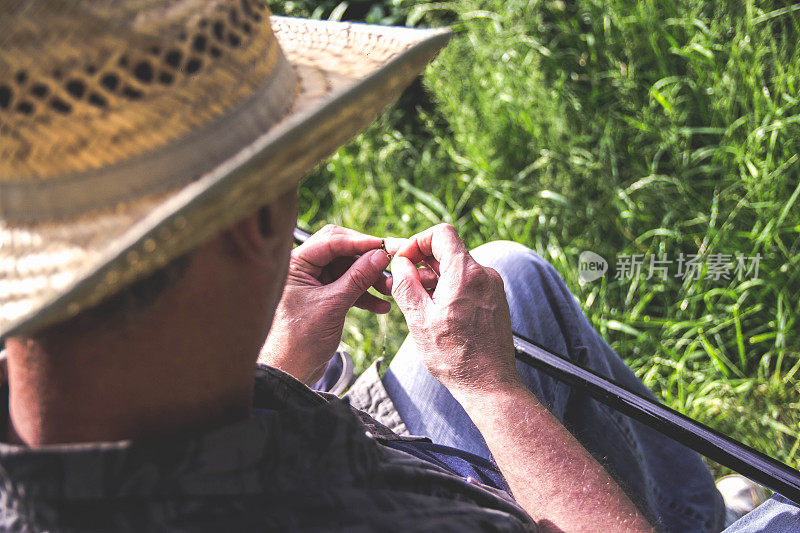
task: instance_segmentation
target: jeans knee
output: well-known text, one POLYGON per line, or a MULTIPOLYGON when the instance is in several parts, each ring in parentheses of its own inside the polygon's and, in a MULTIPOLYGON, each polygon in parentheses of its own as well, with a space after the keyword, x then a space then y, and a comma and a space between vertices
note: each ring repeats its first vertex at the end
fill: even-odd
POLYGON ((516 300, 515 295, 526 296, 536 295, 537 308, 545 311, 548 305, 575 299, 554 267, 542 257, 532 250, 521 244, 509 241, 492 241, 476 248, 470 252, 474 259, 483 266, 491 267, 499 272, 504 281, 509 302, 516 300))
POLYGON ((550 277, 556 272, 553 266, 537 253, 522 244, 512 241, 498 240, 483 244, 470 251, 473 258, 483 266, 494 268, 508 281, 507 277, 516 276, 523 274, 530 276, 536 273, 550 277))
POLYGON ((500 240, 485 243, 471 250, 470 253, 476 261, 485 266, 491 266, 492 263, 499 259, 520 254, 524 255, 531 254, 537 255, 532 250, 521 244, 513 241, 500 240))

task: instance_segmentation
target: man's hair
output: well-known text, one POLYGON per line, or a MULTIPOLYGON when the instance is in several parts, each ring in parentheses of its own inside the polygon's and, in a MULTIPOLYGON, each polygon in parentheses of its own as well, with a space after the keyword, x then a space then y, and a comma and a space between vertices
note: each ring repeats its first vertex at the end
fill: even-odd
POLYGON ((147 276, 129 285, 111 297, 94 307, 87 309, 68 321, 52 326, 37 335, 46 337, 56 334, 68 333, 77 329, 96 327, 117 321, 123 321, 145 310, 156 302, 165 290, 183 277, 191 265, 193 250, 177 257, 147 276))

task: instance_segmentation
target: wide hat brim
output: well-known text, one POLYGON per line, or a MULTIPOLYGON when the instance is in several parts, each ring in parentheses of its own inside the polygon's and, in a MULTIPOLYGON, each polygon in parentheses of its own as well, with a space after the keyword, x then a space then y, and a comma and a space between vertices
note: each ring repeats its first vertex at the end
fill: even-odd
MULTIPOLYGON (((307 172, 366 127, 386 105, 392 102, 447 42, 451 33, 444 29, 423 30, 271 16, 272 26, 286 58, 298 75, 298 93, 289 113, 265 132, 243 139, 233 153, 222 158, 214 140, 224 135, 239 139, 229 116, 217 122, 218 130, 168 148, 161 155, 170 155, 170 172, 179 175, 184 159, 186 175, 197 171, 198 161, 206 169, 199 178, 174 190, 124 202, 81 216, 39 224, 15 225, 0 219, 0 340, 13 335, 31 334, 75 316, 96 305, 180 255, 191 250, 295 185, 307 172), (188 152, 193 158, 180 157, 188 152)), ((234 111, 242 118, 250 112, 245 103, 234 111)))

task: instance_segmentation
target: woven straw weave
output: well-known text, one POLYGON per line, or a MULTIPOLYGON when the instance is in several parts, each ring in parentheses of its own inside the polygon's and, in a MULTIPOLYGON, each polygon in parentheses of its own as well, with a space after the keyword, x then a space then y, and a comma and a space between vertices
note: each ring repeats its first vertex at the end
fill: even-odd
POLYGON ((247 0, 203 2, 205 7, 185 20, 167 10, 154 8, 155 1, 125 2, 124 15, 115 21, 119 31, 108 31, 109 19, 101 15, 109 2, 43 2, 37 11, 27 12, 11 26, 8 13, 0 19, 0 28, 10 32, 6 39, 12 45, 0 47, 0 72, 12 74, 0 86, 0 113, 3 117, 0 132, 0 175, 22 180, 38 179, 103 167, 163 145, 212 120, 253 91, 273 69, 281 51, 265 20, 265 5, 247 0), (81 25, 67 24, 70 14, 81 16, 81 25), (30 54, 32 46, 49 53, 30 54), (182 24, 170 23, 177 17, 182 24))
MULTIPOLYGON (((33 331, 78 314, 201 243, 295 184, 304 173, 359 131, 414 78, 446 40, 444 32, 401 29, 273 17, 256 0, 88 1, 40 3, 45 7, 24 14, 25 24, 16 24, 0 54, 0 335, 33 331), (34 22, 46 15, 61 16, 70 9, 81 10, 80 39, 76 39, 76 24, 54 24, 55 31, 35 35, 34 22), (201 68, 188 73, 186 63, 195 57, 197 36, 206 38, 201 68), (26 59, 40 40, 56 48, 40 60, 26 59), (226 21, 223 38, 235 30, 240 39, 226 44, 216 39, 215 26, 226 21), (182 63, 171 71, 164 66, 172 49, 181 49, 182 63), (147 82, 137 78, 137 66, 146 59, 154 76, 147 82), (69 80, 80 78, 86 87, 80 97, 70 93, 69 80), (107 91, 102 79, 113 71, 119 80, 114 91, 107 91), (56 97, 70 104, 69 113, 59 113, 51 104, 56 97), (30 114, 18 107, 27 100, 37 104, 30 114), (130 99, 123 92, 126 85, 142 93, 130 99), (104 97, 104 106, 88 101, 94 93, 104 97), (46 96, 38 98, 35 86, 47 84, 46 96), (14 93, 3 108, 3 87, 14 93), (136 35, 127 41, 119 37, 133 28, 136 35), (120 3, 131 8, 112 18, 120 3), (61 5, 62 12, 47 12, 47 5, 61 5), (165 71, 172 76, 170 83, 158 81, 165 71), (36 209, 20 208, 34 197, 36 209), (164 165, 151 164, 163 155, 164 165), (160 171, 166 178, 153 181, 160 171)), ((11 9, 0 16, 0 36, 17 14, 11 9)))

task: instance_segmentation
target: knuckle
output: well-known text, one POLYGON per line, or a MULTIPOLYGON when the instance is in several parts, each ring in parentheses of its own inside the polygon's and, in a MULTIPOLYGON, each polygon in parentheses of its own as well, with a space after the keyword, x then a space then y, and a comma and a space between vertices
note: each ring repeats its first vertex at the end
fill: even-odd
POLYGON ((490 281, 493 286, 502 288, 504 286, 504 282, 502 277, 498 271, 490 267, 485 267, 485 271, 488 276, 490 281))
POLYGON ((351 272, 350 277, 352 284, 358 288, 362 290, 368 289, 371 285, 372 281, 366 272, 358 268, 354 268, 351 272))
POLYGON ((465 266, 465 268, 475 268, 476 266, 481 267, 472 257, 466 249, 462 248, 461 250, 456 250, 453 257, 457 257, 465 266))
POLYGON ((488 278, 488 274, 486 273, 486 269, 473 261, 466 261, 463 267, 464 271, 464 276, 467 281, 477 282, 481 282, 488 278))
POLYGON ((437 231, 440 231, 446 233, 458 235, 453 225, 449 223, 441 223, 436 226, 437 231))
POLYGON ((333 224, 326 224, 320 231, 324 233, 324 234, 331 235, 335 234, 339 228, 339 227, 333 224))

